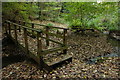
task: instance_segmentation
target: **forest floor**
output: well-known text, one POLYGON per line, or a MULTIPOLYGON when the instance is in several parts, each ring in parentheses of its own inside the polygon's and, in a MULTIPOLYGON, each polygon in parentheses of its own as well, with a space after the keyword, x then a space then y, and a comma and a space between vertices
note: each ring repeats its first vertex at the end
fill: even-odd
MULTIPOLYGON (((103 35, 99 33, 91 32, 86 32, 86 34, 82 34, 80 33, 76 34, 71 32, 71 34, 69 31, 69 34, 67 38, 67 43, 69 47, 67 52, 73 56, 72 61, 72 62, 66 65, 65 64, 60 67, 57 68, 49 73, 43 72, 45 71, 39 70, 39 68, 32 62, 31 62, 27 59, 23 59, 23 61, 17 62, 10 64, 7 66, 2 68, 1 71, 2 77, 5 79, 35 79, 44 78, 48 79, 53 78, 78 78, 76 77, 83 78, 116 78, 114 79, 120 78, 119 73, 119 58, 117 57, 110 57, 101 62, 97 62, 94 64, 89 64, 86 62, 93 58, 106 55, 111 53, 114 52, 115 52, 111 44, 107 42, 107 36, 103 35)), ((12 54, 25 54, 20 50, 13 44, 9 44, 5 46, 1 49, 5 49, 4 50, 2 53, 3 57, 8 56, 12 54)))

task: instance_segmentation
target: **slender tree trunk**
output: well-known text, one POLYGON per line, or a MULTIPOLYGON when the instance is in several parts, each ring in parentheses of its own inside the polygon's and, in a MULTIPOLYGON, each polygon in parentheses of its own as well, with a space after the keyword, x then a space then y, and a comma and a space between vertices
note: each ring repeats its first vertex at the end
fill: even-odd
POLYGON ((42 10, 44 9, 44 3, 42 2, 38 2, 39 14, 39 20, 42 21, 43 19, 43 14, 42 10))
POLYGON ((62 5, 64 4, 60 3, 60 5, 61 9, 59 9, 58 12, 58 19, 60 15, 60 12, 62 8, 62 5))
POLYGON ((41 14, 40 9, 40 2, 38 2, 38 6, 39 12, 38 11, 39 18, 40 20, 40 12, 41 14))

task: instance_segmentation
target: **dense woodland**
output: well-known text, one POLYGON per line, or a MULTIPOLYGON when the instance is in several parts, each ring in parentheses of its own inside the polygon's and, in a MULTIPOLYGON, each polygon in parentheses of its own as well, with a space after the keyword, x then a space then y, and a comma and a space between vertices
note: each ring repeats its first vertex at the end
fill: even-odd
POLYGON ((108 80, 111 78, 115 79, 120 78, 119 74, 120 74, 119 68, 120 48, 120 33, 119 8, 120 3, 116 2, 2 2, 2 13, 3 29, 2 33, 3 37, 2 42, 2 69, 0 69, 3 79, 13 80, 22 79, 20 80, 27 79, 46 79, 50 80, 53 78, 59 79, 80 78, 88 79, 97 78, 99 79, 108 78, 108 80), (55 65, 58 66, 52 70, 48 72, 44 69, 40 69, 41 65, 43 67, 47 65, 42 65, 45 61, 49 61, 49 63, 53 61, 59 61, 64 58, 66 54, 70 56, 70 60, 65 62, 68 64, 55 65), (26 57, 25 52, 29 55, 31 54, 35 55, 34 60, 28 57, 26 57), (22 49, 18 46, 23 45, 24 49, 22 49), (46 55, 41 57, 46 50, 46 55), (59 47, 58 45, 59 43, 61 48, 56 48, 56 46, 59 47), (8 36, 12 36, 13 41, 8 36), (17 41, 22 44, 18 45, 17 41), (50 42, 50 40, 58 44, 50 42), (28 54, 30 50, 32 52, 29 54, 28 54), (54 49, 60 50, 58 51, 54 49), (38 64, 36 63, 38 60, 38 64))
POLYGON ((33 2, 27 2, 19 3, 21 2, 16 3, 8 2, 10 3, 5 2, 4 4, 3 2, 3 20, 7 20, 6 19, 14 21, 21 20, 28 21, 32 20, 36 20, 36 19, 41 21, 43 20, 47 20, 55 22, 63 23, 68 25, 68 27, 72 28, 72 27, 89 28, 93 28, 101 31, 104 30, 114 30, 118 29, 118 3, 116 2, 106 2, 102 3, 92 2, 33 2))

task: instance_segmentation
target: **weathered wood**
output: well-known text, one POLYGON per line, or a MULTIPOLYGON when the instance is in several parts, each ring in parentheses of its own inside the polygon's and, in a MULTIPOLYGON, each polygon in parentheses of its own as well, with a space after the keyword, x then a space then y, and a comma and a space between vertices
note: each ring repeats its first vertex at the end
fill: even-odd
POLYGON ((50 54, 54 52, 57 52, 61 50, 67 49, 67 47, 65 46, 63 47, 58 47, 51 49, 45 50, 41 53, 43 53, 43 55, 50 54))
MULTIPOLYGON (((32 22, 32 28, 34 28, 34 24, 32 22)), ((34 33, 34 30, 32 30, 32 33, 34 33)))
MULTIPOLYGON (((63 28, 55 26, 51 26, 50 28, 54 28, 61 29, 67 29, 68 31, 68 28, 63 28)), ((43 27, 47 25, 42 24, 32 23, 35 25, 43 26, 43 27)), ((31 22, 26 22, 27 24, 31 24, 31 22)), ((26 21, 22 21, 20 22, 24 22, 26 21)), ((48 27, 49 27, 49 26, 48 25, 48 27)))
MULTIPOLYGON (((19 25, 19 32, 21 32, 21 27, 19 25)), ((21 23, 22 22, 18 21, 18 24, 21 25, 21 23)))
POLYGON ((7 21, 6 24, 6 34, 10 33, 8 31, 8 26, 9 28, 7 21))
POLYGON ((46 72, 46 70, 49 72, 53 70, 53 68, 49 66, 48 65, 48 64, 43 61, 43 65, 42 65, 46 72))
MULTIPOLYGON (((59 44, 62 46, 65 44, 58 42, 51 39, 47 39, 46 37, 42 37, 41 35, 41 38, 46 39, 49 41, 59 44)), ((33 37, 35 38, 37 34, 29 32, 28 31, 28 36, 33 37)))
POLYGON ((64 55, 63 58, 54 62, 54 61, 50 63, 48 63, 48 66, 54 67, 55 66, 66 61, 70 61, 71 63, 72 59, 72 56, 70 55, 64 55))
POLYGON ((40 63, 38 63, 41 70, 43 67, 43 63, 42 52, 42 48, 41 35, 42 37, 41 32, 37 32, 37 53, 39 61, 38 62, 40 63))
MULTIPOLYGON (((49 35, 46 33, 46 39, 47 37, 46 42, 46 46, 49 46, 49 42, 48 38, 49 40, 49 35)), ((50 32, 49 31, 49 27, 47 26, 46 26, 46 32, 50 32)))
POLYGON ((31 29, 30 27, 27 27, 25 26, 26 22, 22 22, 24 23, 21 25, 19 25, 15 23, 9 21, 7 22, 14 25, 15 39, 13 40, 18 42, 17 39, 17 27, 22 27, 20 28, 24 30, 24 35, 25 47, 23 47, 24 50, 26 54, 37 62, 40 68, 41 69, 45 68, 46 69, 49 71, 53 70, 52 69, 52 67, 50 66, 56 65, 63 62, 64 61, 72 60, 72 58, 73 57, 69 56, 62 58, 62 60, 60 60, 53 62, 49 64, 45 63, 43 60, 42 56, 48 54, 55 52, 62 51, 63 51, 64 54, 68 53, 67 52, 67 47, 68 49, 67 45, 67 41, 66 37, 67 33, 67 29, 63 28, 61 29, 64 29, 64 35, 62 36, 57 34, 51 33, 49 32, 49 28, 47 25, 46 30, 47 31, 43 31, 39 29, 34 29, 34 23, 31 23, 32 25, 31 29), (35 37, 36 39, 37 37, 37 56, 36 56, 29 51, 28 48, 29 48, 28 44, 28 40, 29 39, 26 37, 30 35, 34 35, 35 37), (46 39, 46 45, 49 46, 49 41, 51 41, 55 43, 60 44, 61 46, 56 48, 45 50, 43 52, 42 48, 42 44, 41 39, 43 39, 41 38, 46 39), (50 34, 52 36, 61 37, 63 39, 63 43, 58 42, 51 39, 49 39, 50 34), (46 35, 46 37, 44 37, 43 38, 42 33, 45 33, 46 35))
POLYGON ((37 32, 37 52, 38 56, 41 56, 42 48, 41 36, 42 36, 40 32, 37 32))
POLYGON ((14 27, 15 39, 17 42, 17 29, 15 24, 14 27))
POLYGON ((37 52, 38 56, 41 56, 42 48, 41 36, 42 36, 40 32, 37 32, 37 52))
POLYGON ((27 34, 27 30, 28 29, 24 28, 24 35, 25 45, 26 53, 28 53, 28 41, 27 34))
POLYGON ((5 33, 8 34, 7 31, 7 25, 8 25, 6 21, 4 28, 5 28, 5 33))
MULTIPOLYGON (((67 38, 66 37, 67 33, 67 29, 64 29, 63 37, 64 35, 63 39, 63 43, 66 47, 67 43, 67 38)), ((66 54, 67 53, 67 49, 63 50, 63 53, 66 54)))
POLYGON ((26 22, 23 22, 23 26, 27 25, 26 24, 26 22))
POLYGON ((21 25, 8 21, 7 22, 17 26, 21 26, 19 27, 24 28, 31 30, 33 30, 37 32, 41 32, 43 30, 37 29, 33 28, 35 29, 28 27, 24 27, 26 26, 21 25))
MULTIPOLYGON (((56 36, 58 38, 62 38, 63 40, 63 36, 58 34, 48 32, 41 30, 42 32, 49 35, 50 36, 56 36)), ((35 36, 37 34, 30 32, 29 33, 34 35, 35 36)), ((33 31, 35 30, 33 29, 32 29, 33 31)))
POLYGON ((9 33, 11 36, 11 25, 12 24, 8 23, 9 33))

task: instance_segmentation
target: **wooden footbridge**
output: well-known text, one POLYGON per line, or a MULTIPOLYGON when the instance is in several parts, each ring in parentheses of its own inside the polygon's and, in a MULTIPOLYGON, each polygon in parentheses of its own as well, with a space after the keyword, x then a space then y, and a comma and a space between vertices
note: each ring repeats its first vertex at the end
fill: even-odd
POLYGON ((59 27, 49 26, 44 25, 40 24, 25 22, 24 21, 12 22, 7 20, 3 23, 4 29, 4 30, 7 36, 14 41, 16 45, 20 47, 25 53, 27 56, 31 58, 37 62, 40 68, 40 69, 44 69, 48 71, 50 71, 56 66, 59 64, 63 64, 61 63, 68 61, 66 62, 71 62, 72 60, 72 56, 68 55, 67 52, 67 37, 66 39, 67 31, 69 29, 59 27), (62 30, 62 33, 58 33, 58 30, 62 30))

